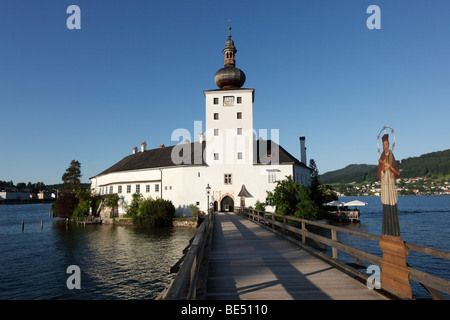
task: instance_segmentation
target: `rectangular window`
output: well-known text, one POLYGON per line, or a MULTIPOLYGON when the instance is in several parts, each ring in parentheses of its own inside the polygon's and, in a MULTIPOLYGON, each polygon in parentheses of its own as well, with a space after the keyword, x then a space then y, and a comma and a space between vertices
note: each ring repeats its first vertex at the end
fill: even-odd
POLYGON ((200 172, 198 172, 198 177, 200 177, 200 172))
POLYGON ((218 113, 214 113, 214 120, 218 120, 219 118, 219 114, 218 113))
POLYGON ((219 134, 219 129, 214 129, 214 136, 218 136, 219 134))
POLYGON ((219 99, 217 98, 213 98, 213 104, 217 105, 219 103, 219 99))
POLYGON ((232 174, 224 174, 224 184, 229 185, 233 184, 232 183, 232 174))
POLYGON ((242 135, 242 128, 237 128, 237 135, 242 135))
POLYGON ((131 185, 127 185, 127 193, 131 193, 131 185))
POLYGON ((159 192, 159 186, 160 188, 159 184, 155 184, 155 192, 159 192))
POLYGON ((146 185, 146 193, 149 193, 150 191, 150 185, 146 185))
POLYGON ((113 186, 110 186, 110 188, 109 193, 112 194, 113 192, 113 186))
POLYGON ((136 193, 140 193, 140 186, 138 183, 136 186, 136 193))
POLYGON ((276 181, 276 173, 269 173, 268 176, 268 182, 271 183, 275 183, 276 181))
POLYGON ((237 112, 237 119, 242 119, 242 112, 237 112))
POLYGON ((243 155, 242 152, 238 152, 237 157, 238 160, 242 160, 243 159, 243 155))
POLYGON ((219 160, 219 154, 218 153, 214 153, 214 160, 219 160))
POLYGON ((237 97, 237 104, 241 104, 242 102, 242 97, 237 97))
POLYGON ((121 194, 122 192, 122 186, 118 186, 118 193, 121 194))

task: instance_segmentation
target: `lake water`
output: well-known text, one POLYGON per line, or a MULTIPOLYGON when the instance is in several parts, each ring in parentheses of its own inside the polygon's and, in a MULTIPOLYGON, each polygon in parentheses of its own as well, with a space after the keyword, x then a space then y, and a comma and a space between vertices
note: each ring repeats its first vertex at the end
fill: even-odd
MULTIPOLYGON (((130 226, 92 225, 84 227, 73 224, 66 225, 64 220, 56 218, 49 218, 50 204, 31 204, 27 205, 0 205, 0 299, 62 299, 66 300, 83 299, 154 299, 168 285, 175 275, 169 273, 170 267, 176 263, 182 255, 182 251, 195 234, 195 229, 179 228, 145 229, 130 226), (81 271, 81 289, 68 290, 66 283, 69 276, 66 271, 70 265, 77 265, 81 271), (21 220, 25 221, 24 231, 21 228, 21 220)), ((450 196, 403 196, 398 201, 401 235, 404 241, 450 251, 450 196)), ((367 202, 368 206, 361 208, 361 223, 347 223, 338 225, 373 234, 380 235, 382 226, 382 208, 379 197, 347 197, 340 200, 347 201, 357 199, 367 202)), ((425 271, 446 279, 450 279, 450 262, 445 260, 411 252, 408 258, 408 264, 417 269, 425 271)), ((339 240, 370 252, 382 256, 377 242, 338 233, 339 240)), ((418 283, 412 282, 414 298, 431 298, 428 294, 418 283)), ((345 262, 354 262, 345 254, 339 251, 339 259, 345 262)))
POLYGON ((64 219, 49 218, 50 204, 29 204, 25 205, 0 205, 0 299, 62 299, 66 300, 79 299, 154 299, 168 285, 175 275, 169 273, 170 269, 182 255, 182 250, 189 244, 189 240, 195 235, 196 229, 188 228, 175 228, 143 229, 131 226, 97 225, 79 226, 70 222, 67 227, 64 219), (68 290, 66 282, 72 273, 67 273, 67 268, 72 265, 79 266, 81 273, 81 289, 68 290), (21 226, 22 219, 25 223, 23 232, 21 226), (41 220, 43 220, 43 227, 41 230, 41 220))
MULTIPOLYGON (((404 241, 443 250, 450 251, 450 196, 441 195, 439 196, 398 196, 398 203, 399 216, 401 236, 404 241)), ((368 206, 360 207, 360 223, 332 223, 340 226, 371 234, 381 235, 382 229, 382 205, 379 197, 342 197, 338 200, 346 202, 353 200, 360 200, 366 202, 368 206)), ((413 268, 450 280, 450 261, 410 251, 407 262, 413 268)), ((381 257, 382 253, 377 242, 348 235, 338 232, 339 241, 353 246, 377 255, 381 257)), ((427 299, 431 297, 422 286, 410 280, 413 292, 413 298, 422 299, 427 299)), ((354 260, 344 253, 339 252, 339 260, 353 264, 354 260)))

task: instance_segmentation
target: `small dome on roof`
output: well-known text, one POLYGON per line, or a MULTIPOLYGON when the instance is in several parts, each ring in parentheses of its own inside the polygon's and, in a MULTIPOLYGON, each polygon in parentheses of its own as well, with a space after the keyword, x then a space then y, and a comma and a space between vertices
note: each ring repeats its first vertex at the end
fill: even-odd
POLYGON ((216 85, 220 88, 239 88, 243 86, 245 82, 246 78, 245 73, 240 69, 233 66, 227 66, 222 68, 217 71, 214 78, 216 85))
POLYGON ((214 79, 217 86, 222 89, 225 88, 239 88, 243 86, 245 82, 246 78, 245 73, 240 69, 235 67, 235 55, 237 51, 236 47, 234 46, 234 42, 231 38, 231 27, 228 27, 229 33, 228 38, 222 51, 225 58, 224 63, 224 67, 218 70, 215 75, 214 79))

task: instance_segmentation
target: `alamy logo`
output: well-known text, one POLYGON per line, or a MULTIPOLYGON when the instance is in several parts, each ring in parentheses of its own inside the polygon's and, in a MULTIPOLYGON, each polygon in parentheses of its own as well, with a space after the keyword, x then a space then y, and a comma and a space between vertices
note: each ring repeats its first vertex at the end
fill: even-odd
POLYGON ((371 30, 376 29, 381 29, 381 10, 379 6, 375 5, 370 5, 365 12, 372 15, 367 18, 366 24, 367 28, 371 30))
POLYGON ((66 24, 67 28, 70 30, 77 29, 81 29, 81 10, 79 6, 75 5, 71 5, 67 8, 66 13, 71 14, 67 19, 66 24))
POLYGON ((370 265, 367 269, 366 273, 371 274, 371 276, 369 276, 366 282, 367 287, 370 289, 380 289, 381 287, 381 279, 380 275, 381 275, 380 267, 376 265, 370 265))
POLYGON ((220 130, 218 129, 208 130, 202 134, 202 121, 194 121, 194 136, 200 136, 199 141, 203 141, 207 142, 204 150, 200 143, 191 144, 191 135, 188 129, 179 128, 173 131, 171 136, 171 140, 180 142, 172 148, 171 157, 172 162, 177 165, 200 164, 207 160, 212 161, 216 164, 248 164, 259 163, 267 165, 279 165, 279 129, 270 129, 270 137, 267 129, 258 129, 259 139, 257 139, 256 130, 252 129, 245 130, 229 129, 220 130))
POLYGON ((67 268, 66 272, 67 274, 71 274, 68 278, 66 282, 67 288, 71 290, 74 289, 81 289, 81 274, 79 266, 75 265, 71 265, 67 268))

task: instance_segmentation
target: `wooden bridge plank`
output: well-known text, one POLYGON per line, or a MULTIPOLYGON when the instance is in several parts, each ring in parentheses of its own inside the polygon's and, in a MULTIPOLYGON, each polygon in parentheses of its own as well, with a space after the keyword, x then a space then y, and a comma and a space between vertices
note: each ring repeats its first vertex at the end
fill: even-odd
POLYGON ((207 299, 275 300, 332 299, 358 299, 369 300, 385 298, 378 293, 319 259, 310 255, 293 244, 280 238, 250 221, 232 213, 218 213, 215 222, 209 262, 206 296, 207 299))

